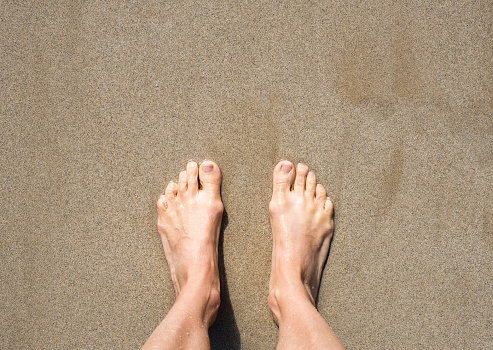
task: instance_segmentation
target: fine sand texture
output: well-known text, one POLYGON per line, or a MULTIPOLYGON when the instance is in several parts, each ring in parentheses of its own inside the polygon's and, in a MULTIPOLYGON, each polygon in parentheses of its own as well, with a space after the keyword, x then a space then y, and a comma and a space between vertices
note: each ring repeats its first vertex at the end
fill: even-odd
POLYGON ((489 349, 493 348, 492 121, 493 112, 492 1, 242 1, 61 1, 0 1, 0 258, 0 349, 138 349, 171 308, 175 296, 156 227, 156 201, 168 182, 175 179, 189 160, 213 159, 223 171, 222 196, 225 208, 220 248, 222 304, 217 322, 210 331, 212 349, 274 349, 278 334, 267 304, 272 242, 268 214, 272 169, 281 158, 308 164, 335 204, 335 234, 321 285, 318 309, 349 349, 489 349))

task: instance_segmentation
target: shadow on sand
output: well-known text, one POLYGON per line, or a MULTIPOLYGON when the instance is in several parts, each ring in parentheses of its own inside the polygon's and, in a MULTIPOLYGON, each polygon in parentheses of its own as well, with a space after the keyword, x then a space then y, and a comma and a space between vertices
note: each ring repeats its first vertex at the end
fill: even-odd
POLYGON ((239 330, 236 323, 233 308, 230 300, 225 269, 223 248, 224 236, 224 231, 228 223, 228 216, 226 211, 224 211, 222 221, 218 251, 220 282, 221 293, 220 291, 221 302, 216 322, 214 324, 209 330, 211 350, 221 350, 225 349, 232 350, 239 350, 241 347, 239 330))

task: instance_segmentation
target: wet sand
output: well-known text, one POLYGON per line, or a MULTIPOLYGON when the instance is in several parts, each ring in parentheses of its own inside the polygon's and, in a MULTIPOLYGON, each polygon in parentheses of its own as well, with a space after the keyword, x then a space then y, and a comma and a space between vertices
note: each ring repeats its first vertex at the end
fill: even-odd
POLYGON ((278 338, 267 304, 271 243, 268 213, 272 168, 281 159, 307 163, 315 172, 335 203, 335 234, 320 291, 319 310, 349 349, 491 349, 492 291, 492 77, 491 8, 486 1, 440 4, 435 1, 401 4, 383 0, 378 6, 359 2, 242 3, 208 1, 132 4, 113 1, 79 4, 65 1, 24 5, 1 4, 0 13, 0 80, 1 182, 0 349, 65 349, 74 348, 131 349, 140 347, 172 305, 174 295, 155 223, 155 202, 169 180, 175 180, 189 159, 217 161, 223 172, 222 195, 226 211, 220 243, 223 299, 218 321, 211 331, 212 349, 273 349, 278 338))

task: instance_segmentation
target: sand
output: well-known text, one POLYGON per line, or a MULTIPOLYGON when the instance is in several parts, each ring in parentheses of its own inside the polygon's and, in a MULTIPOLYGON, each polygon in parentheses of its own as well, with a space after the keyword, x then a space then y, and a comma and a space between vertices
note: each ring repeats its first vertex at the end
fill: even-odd
POLYGON ((485 349, 493 347, 492 335, 492 114, 492 6, 488 1, 442 2, 347 1, 251 2, 212 1, 64 2, 35 1, 23 4, 3 1, 0 7, 0 190, 1 233, 0 258, 0 349, 139 349, 173 303, 174 295, 155 223, 155 202, 170 180, 175 180, 188 160, 213 159, 223 171, 222 196, 226 210, 221 246, 223 302, 217 324, 210 330, 212 349, 274 349, 278 334, 267 305, 271 242, 267 205, 270 198, 272 168, 281 159, 305 163, 313 169, 335 203, 335 235, 320 289, 319 310, 349 349, 485 349))

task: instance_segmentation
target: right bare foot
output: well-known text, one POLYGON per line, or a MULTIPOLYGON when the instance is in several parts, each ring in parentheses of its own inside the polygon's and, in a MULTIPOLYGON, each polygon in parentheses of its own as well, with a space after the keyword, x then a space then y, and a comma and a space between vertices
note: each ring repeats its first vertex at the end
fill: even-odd
POLYGON ((196 162, 189 162, 185 171, 180 172, 178 184, 172 182, 167 186, 165 194, 161 196, 157 203, 158 213, 158 231, 161 237, 167 261, 169 266, 177 300, 185 293, 186 298, 204 309, 203 320, 205 325, 210 326, 215 319, 219 305, 218 243, 223 210, 223 206, 220 196, 221 173, 219 168, 213 161, 204 161, 199 168, 196 162), (199 182, 202 188, 199 190, 199 182))
POLYGON ((282 303, 293 303, 301 298, 308 299, 314 307, 318 291, 322 272, 328 252, 333 233, 333 203, 327 198, 325 188, 316 182, 315 174, 304 164, 298 164, 296 172, 292 163, 288 161, 280 161, 275 168, 273 175, 273 194, 269 207, 273 238, 272 264, 269 297, 268 301, 275 320, 278 325, 282 315, 282 303))

